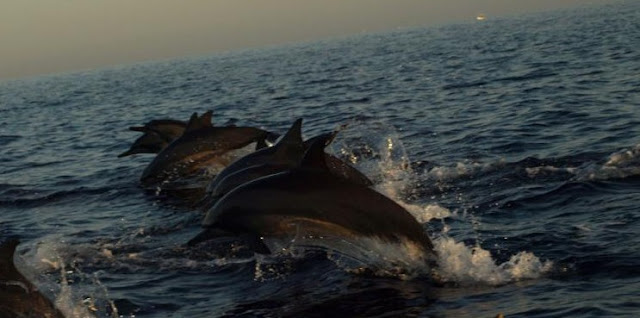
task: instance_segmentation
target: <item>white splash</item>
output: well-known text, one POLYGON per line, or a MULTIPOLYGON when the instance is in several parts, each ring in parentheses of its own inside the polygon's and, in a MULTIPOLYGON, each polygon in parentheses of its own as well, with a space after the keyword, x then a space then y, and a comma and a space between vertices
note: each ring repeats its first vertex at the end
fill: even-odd
POLYGON ((540 176, 550 174, 563 173, 567 173, 575 175, 579 172, 579 169, 575 167, 558 167, 548 165, 544 166, 534 167, 528 168, 524 168, 530 178, 534 178, 540 176))
POLYGON ((423 205, 406 203, 399 201, 398 203, 402 206, 416 218, 419 223, 425 223, 430 221, 434 219, 443 219, 452 216, 452 212, 448 209, 440 206, 436 204, 427 204, 423 205))
POLYGON ((55 305, 66 317, 77 318, 81 318, 96 317, 91 313, 99 311, 95 305, 95 301, 93 297, 88 297, 84 299, 75 296, 67 275, 75 273, 72 271, 67 271, 63 261, 60 261, 60 266, 59 270, 60 274, 60 291, 56 297, 55 301, 55 305))
POLYGON ((96 308, 93 303, 81 298, 76 294, 85 292, 77 290, 68 275, 75 274, 75 270, 67 269, 65 260, 59 250, 68 249, 68 245, 58 237, 47 237, 42 243, 38 244, 24 256, 27 263, 33 270, 29 278, 33 283, 43 290, 47 290, 52 291, 55 295, 54 305, 67 317, 74 318, 82 318, 95 317, 94 313, 96 308), (54 275, 48 280, 48 275, 59 273, 57 277, 54 275), (59 280, 59 286, 54 282, 59 280))
MULTIPOLYGON (((405 202, 403 193, 415 186, 415 174, 409 165, 405 154, 398 159, 390 155, 384 155, 382 161, 378 166, 383 180, 374 187, 379 192, 394 200, 414 216, 419 223, 425 223, 433 219, 442 219, 451 216, 451 211, 434 203, 411 203, 405 202)), ((388 139, 388 145, 385 149, 389 150, 393 148, 393 142, 388 139)), ((402 146, 398 141, 396 144, 402 146)))
POLYGON ((609 155, 606 162, 600 166, 593 166, 583 169, 579 174, 577 180, 582 181, 588 180, 591 181, 617 179, 622 179, 640 175, 640 145, 637 145, 631 148, 622 150, 609 155))
POLYGON ((394 243, 389 242, 375 238, 361 238, 351 246, 352 250, 347 253, 341 253, 341 251, 334 251, 327 254, 328 259, 332 261, 339 267, 346 271, 358 274, 368 272, 374 275, 384 277, 394 277, 404 280, 408 280, 420 276, 428 276, 432 268, 429 267, 429 260, 431 255, 426 255, 423 249, 413 242, 406 240, 394 243))
POLYGON ((603 166, 610 167, 621 167, 628 166, 632 164, 636 165, 640 164, 640 144, 630 149, 624 149, 610 155, 607 162, 603 166))
POLYGON ((421 177, 426 180, 441 182, 449 182, 462 177, 467 177, 478 173, 490 171, 498 168, 506 162, 502 159, 498 161, 490 163, 483 163, 472 161, 457 162, 454 166, 440 166, 434 167, 424 173, 421 177))
POLYGON ((419 276, 428 276, 431 270, 429 266, 432 255, 426 254, 422 248, 415 243, 405 239, 398 242, 391 242, 373 237, 354 237, 350 238, 325 236, 299 235, 292 239, 265 239, 264 242, 274 254, 267 256, 256 255, 255 279, 261 281, 285 277, 292 269, 291 260, 300 259, 315 251, 325 252, 328 259, 345 271, 357 274, 367 273, 383 277, 393 277, 407 280, 419 276))
POLYGON ((640 175, 640 144, 636 146, 618 151, 609 155, 604 163, 592 163, 579 167, 565 167, 545 166, 526 168, 529 177, 536 177, 547 174, 564 173, 568 173, 575 176, 570 181, 598 181, 616 179, 623 179, 640 175))
POLYGON ((442 219, 450 216, 452 212, 433 203, 406 203, 403 193, 415 186, 415 172, 411 169, 409 158, 396 130, 389 125, 381 123, 358 123, 342 128, 334 144, 339 148, 337 153, 374 180, 378 181, 374 189, 394 200, 412 214, 421 224, 434 219, 442 219), (355 153, 355 149, 359 149, 359 153, 355 153))
POLYGON ((554 264, 550 261, 542 261, 532 253, 521 251, 511 257, 508 261, 501 264, 496 264, 489 251, 485 250, 478 246, 470 247, 449 237, 441 237, 434 240, 434 246, 438 256, 437 267, 434 274, 437 280, 443 283, 453 283, 464 286, 473 285, 499 285, 517 281, 538 278, 549 272, 554 264))

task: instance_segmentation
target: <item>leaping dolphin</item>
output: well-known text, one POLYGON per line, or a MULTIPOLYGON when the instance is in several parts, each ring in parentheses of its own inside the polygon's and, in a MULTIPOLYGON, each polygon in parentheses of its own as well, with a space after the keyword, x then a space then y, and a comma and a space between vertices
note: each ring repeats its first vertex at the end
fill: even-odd
MULTIPOLYGON (((128 129, 133 131, 146 132, 152 131, 164 137, 165 138, 174 140, 181 136, 186 128, 187 122, 178 120, 170 119, 161 119, 157 120, 152 120, 142 126, 133 126, 128 129)), ((203 120, 207 120, 211 121, 212 111, 207 111, 201 116, 203 120)))
POLYGON ((191 176, 201 169, 217 165, 219 169, 225 167, 236 158, 234 151, 255 143, 266 146, 265 140, 272 135, 264 130, 252 127, 212 127, 210 112, 200 117, 195 112, 191 117, 183 134, 163 149, 145 169, 141 177, 142 184, 146 186, 155 185, 180 178, 191 176))
MULTIPOLYGON (((183 134, 186 127, 187 123, 183 121, 171 119, 161 119, 157 120, 152 120, 141 126, 135 126, 128 128, 133 131, 143 132, 142 136, 135 140, 129 150, 117 156, 119 157, 123 157, 135 154, 144 153, 158 153, 164 149, 169 144, 183 134)), ((213 112, 209 111, 202 115, 205 118, 211 118, 213 112)))
MULTIPOLYGON (((218 174, 209 184, 206 191, 208 197, 204 204, 205 209, 210 208, 213 202, 236 187, 240 185, 255 179, 291 169, 298 165, 305 152, 316 139, 323 139, 328 145, 334 138, 338 131, 317 136, 303 142, 301 131, 302 119, 297 119, 283 137, 272 147, 264 148, 249 154, 235 161, 218 174)), ((366 186, 372 185, 371 181, 362 173, 337 157, 324 153, 325 159, 332 174, 366 186)))
POLYGON ((153 131, 148 131, 141 136, 135 140, 130 149, 118 155, 119 158, 135 154, 144 153, 159 153, 173 140, 169 140, 163 137, 157 133, 153 131))
POLYGON ((54 306, 52 302, 39 292, 36 287, 25 278, 17 269, 14 264, 14 255, 18 244, 18 240, 13 239, 5 242, 0 245, 0 317, 35 317, 58 318, 64 318, 63 314, 54 306))
MULTIPOLYGON (((268 165, 276 167, 282 167, 282 170, 273 170, 279 172, 296 165, 302 156, 305 150, 302 138, 301 129, 302 119, 298 119, 274 146, 260 149, 236 160, 219 173, 207 186, 207 193, 213 193, 215 189, 227 176, 238 173, 240 171, 251 167, 268 165)), ((270 172, 274 169, 266 169, 270 172)))
POLYGON ((392 200, 368 187, 336 176, 331 173, 326 163, 324 148, 329 137, 325 136, 314 141, 297 167, 290 170, 255 180, 237 187, 219 200, 207 213, 202 225, 205 229, 187 244, 191 246, 203 241, 222 236, 242 236, 248 239, 255 252, 267 254, 271 252, 260 238, 280 238, 287 237, 299 230, 300 226, 304 227, 306 232, 318 236, 324 236, 347 240, 365 237, 395 243, 406 240, 418 246, 426 257, 433 255, 433 245, 422 227, 410 213, 392 200))

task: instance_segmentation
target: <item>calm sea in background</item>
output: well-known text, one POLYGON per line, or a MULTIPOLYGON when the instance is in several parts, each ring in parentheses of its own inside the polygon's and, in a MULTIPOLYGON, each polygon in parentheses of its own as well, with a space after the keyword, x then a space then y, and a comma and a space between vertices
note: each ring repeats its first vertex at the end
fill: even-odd
POLYGON ((0 82, 0 237, 21 237, 17 261, 22 271, 70 316, 124 317, 313 316, 359 316, 492 317, 501 312, 510 317, 638 317, 640 312, 640 1, 429 28, 402 30, 189 59, 154 62, 97 70, 0 82), (439 256, 438 275, 447 283, 437 286, 411 268, 386 261, 385 255, 369 255, 382 271, 363 274, 338 258, 316 253, 263 257, 240 251, 221 255, 208 250, 184 248, 184 243, 199 232, 203 212, 139 188, 138 179, 152 155, 117 158, 139 135, 126 128, 159 118, 187 119, 193 112, 214 111, 214 125, 234 124, 255 126, 281 133, 298 117, 304 118, 303 133, 307 137, 348 124, 330 150, 352 159, 356 166, 378 181, 377 189, 408 207, 433 239, 439 256), (365 143, 372 152, 358 152, 365 143))

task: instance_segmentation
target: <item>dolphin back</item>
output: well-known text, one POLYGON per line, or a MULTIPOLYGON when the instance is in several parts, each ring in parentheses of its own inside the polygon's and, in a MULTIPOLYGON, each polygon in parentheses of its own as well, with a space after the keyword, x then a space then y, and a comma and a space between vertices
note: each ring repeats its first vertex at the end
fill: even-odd
POLYGON ((180 137, 163 149, 144 170, 141 179, 144 184, 152 184, 176 177, 188 176, 199 168, 205 167, 213 161, 220 159, 220 164, 226 166, 228 162, 222 160, 225 154, 244 147, 261 139, 263 140, 269 135, 266 131, 251 127, 212 127, 187 131, 180 137))
POLYGON ((295 166, 303 155, 304 149, 301 132, 302 119, 298 119, 273 147, 265 147, 242 157, 233 162, 218 174, 209 184, 206 191, 213 196, 219 195, 223 192, 218 191, 214 194, 216 188, 221 189, 225 189, 225 193, 231 189, 227 188, 232 184, 240 185, 251 180, 248 177, 252 176, 259 177, 273 173, 274 170, 282 171, 295 166), (252 171, 242 174, 237 173, 248 168, 252 171), (233 174, 238 180, 229 179, 233 174), (226 184, 222 187, 217 187, 222 182, 226 184), (264 167, 265 171, 260 171, 259 167, 264 167))
POLYGON ((320 225, 315 227, 316 234, 345 236, 345 238, 359 236, 376 238, 391 242, 397 242, 406 239, 420 245, 427 255, 433 253, 433 245, 421 226, 411 214, 392 200, 370 188, 344 180, 320 169, 295 169, 261 178, 245 184, 228 193, 209 210, 203 222, 203 226, 221 228, 233 233, 250 233, 256 236, 278 236, 290 230, 290 224, 302 223, 320 225), (334 229, 341 229, 337 234, 334 229))

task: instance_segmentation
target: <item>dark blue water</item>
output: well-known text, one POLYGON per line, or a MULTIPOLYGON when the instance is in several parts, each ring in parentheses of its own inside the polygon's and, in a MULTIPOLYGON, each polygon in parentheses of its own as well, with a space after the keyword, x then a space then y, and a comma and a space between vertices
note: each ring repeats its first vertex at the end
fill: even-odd
POLYGON ((437 27, 405 30, 190 59, 146 63, 100 70, 0 82, 0 235, 21 237, 20 268, 70 316, 126 317, 313 316, 377 316, 492 317, 501 312, 510 317, 634 317, 640 315, 640 52, 640 2, 628 3, 437 27), (377 189, 405 205, 422 223, 437 247, 442 285, 435 285, 418 273, 420 268, 385 261, 385 256, 404 252, 396 247, 380 247, 381 254, 368 255, 378 270, 361 272, 340 258, 310 252, 261 258, 234 244, 227 252, 185 248, 183 244, 198 232, 203 213, 179 202, 143 191, 137 179, 152 156, 116 158, 138 135, 126 128, 159 118, 187 119, 192 112, 213 109, 215 125, 234 123, 283 132, 297 117, 303 117, 306 137, 349 123, 332 148, 333 153, 351 155, 357 166, 379 182, 377 189), (357 157, 358 142, 370 144, 374 156, 357 157))

